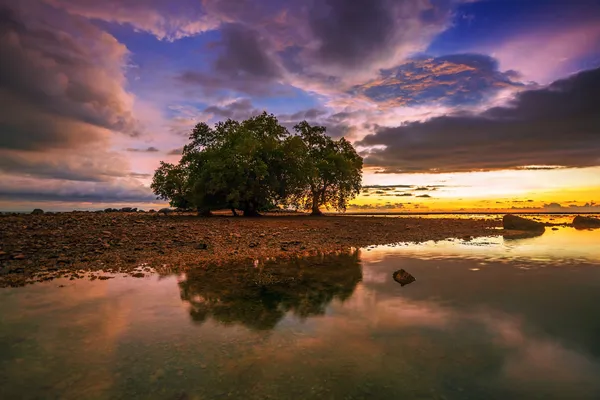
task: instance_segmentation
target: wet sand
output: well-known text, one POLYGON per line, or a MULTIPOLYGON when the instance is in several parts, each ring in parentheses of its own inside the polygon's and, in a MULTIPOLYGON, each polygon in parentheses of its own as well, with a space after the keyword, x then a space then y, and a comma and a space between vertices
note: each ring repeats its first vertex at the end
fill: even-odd
POLYGON ((0 215, 0 287, 15 286, 62 277, 97 279, 109 279, 116 274, 126 274, 136 277, 142 277, 151 272, 178 271, 247 260, 250 267, 253 260, 302 257, 347 251, 351 248, 403 242, 418 242, 456 237, 466 239, 500 234, 501 220, 404 217, 400 218, 343 216, 310 217, 302 215, 272 215, 249 219, 219 216, 208 218, 201 218, 190 214, 162 215, 147 213, 111 213, 74 212, 48 215, 0 215))

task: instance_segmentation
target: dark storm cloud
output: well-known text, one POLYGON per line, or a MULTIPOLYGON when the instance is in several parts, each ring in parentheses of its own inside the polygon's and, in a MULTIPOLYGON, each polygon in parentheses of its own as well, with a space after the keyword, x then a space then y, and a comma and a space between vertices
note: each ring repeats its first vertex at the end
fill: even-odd
POLYGON ((69 148, 99 140, 103 137, 104 129, 123 132, 136 135, 136 122, 132 115, 129 96, 123 88, 124 77, 121 68, 128 50, 113 38, 91 25, 53 9, 31 1, 13 2, 0 0, 0 100, 3 106, 0 110, 0 148, 23 149, 27 150, 51 147, 58 148, 69 148))
POLYGON ((178 78, 182 83, 199 85, 209 92, 225 89, 229 89, 252 94, 265 94, 274 91, 272 85, 276 83, 281 76, 282 71, 277 63, 267 51, 271 46, 257 31, 242 25, 230 23, 222 26, 220 30, 222 39, 213 46, 221 50, 220 54, 213 64, 209 72, 205 72, 189 70, 182 73, 178 78))
POLYGON ((309 27, 318 45, 314 57, 323 63, 341 65, 350 70, 381 59, 386 59, 405 46, 411 46, 413 41, 418 41, 441 28, 450 15, 450 2, 441 0, 433 3, 405 0, 327 0, 313 2, 309 15, 309 27))
POLYGON ((150 153, 159 152, 160 150, 155 147, 150 146, 152 147, 142 148, 143 149, 137 148, 127 148, 126 151, 131 152, 135 152, 150 153))
POLYGON ((389 42, 392 38, 395 25, 394 17, 390 10, 390 2, 385 0, 355 0, 351 1, 339 0, 326 0, 319 3, 311 13, 310 26, 320 43, 317 53, 322 61, 351 65, 357 62, 363 63, 371 54, 381 51, 389 42))
POLYGON ((252 30, 239 24, 227 24, 220 27, 222 38, 220 45, 224 47, 224 51, 215 62, 215 69, 231 77, 246 77, 250 79, 255 78, 271 79, 280 75, 280 71, 277 65, 264 50, 269 47, 260 36, 257 31, 252 30))
POLYGON ((434 118, 421 122, 412 122, 395 128, 377 128, 376 133, 367 136, 357 144, 361 146, 385 145, 386 149, 373 149, 365 155, 367 165, 380 167, 385 172, 457 172, 465 171, 508 169, 531 165, 558 165, 568 167, 583 167, 600 165, 600 68, 582 72, 565 79, 556 81, 546 88, 521 92, 511 103, 504 107, 495 107, 476 115, 452 115, 434 118))
POLYGON ((514 71, 500 72, 496 60, 486 55, 476 54, 459 54, 433 58, 424 58, 413 60, 401 65, 396 68, 382 71, 380 78, 354 88, 351 93, 362 94, 376 102, 388 102, 394 105, 403 106, 410 106, 435 103, 451 106, 477 104, 504 88, 523 86, 523 84, 513 81, 516 77, 514 71))
POLYGON ((241 99, 222 106, 210 106, 205 109, 204 113, 212 114, 216 119, 228 119, 243 120, 248 118, 251 116, 260 114, 262 111, 255 108, 249 99, 241 99))

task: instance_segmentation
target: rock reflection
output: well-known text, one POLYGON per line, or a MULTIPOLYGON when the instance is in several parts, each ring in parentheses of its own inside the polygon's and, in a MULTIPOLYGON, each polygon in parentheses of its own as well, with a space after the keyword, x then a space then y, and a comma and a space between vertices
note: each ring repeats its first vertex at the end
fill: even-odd
POLYGON ((254 266, 247 264, 230 265, 226 267, 218 266, 210 266, 193 270, 187 273, 185 279, 179 283, 181 299, 190 305, 190 315, 195 322, 203 323, 210 318, 224 325, 239 324, 254 330, 271 330, 290 312, 301 319, 324 314, 327 305, 335 299, 343 301, 349 298, 362 278, 362 272, 358 250, 351 253, 291 260, 285 263, 270 261, 254 266))

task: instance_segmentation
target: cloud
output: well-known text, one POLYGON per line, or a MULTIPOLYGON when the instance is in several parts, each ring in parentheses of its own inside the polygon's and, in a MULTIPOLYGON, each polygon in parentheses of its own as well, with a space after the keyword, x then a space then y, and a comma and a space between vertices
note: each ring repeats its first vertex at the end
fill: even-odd
POLYGON ((491 49, 495 57, 499 60, 502 67, 518 70, 526 79, 543 83, 547 83, 561 76, 575 72, 579 69, 578 64, 588 55, 595 52, 597 57, 600 44, 600 27, 598 23, 598 7, 592 15, 580 15, 570 21, 568 26, 558 26, 554 23, 542 29, 537 29, 531 32, 517 35, 491 49))
POLYGON ((348 210, 389 210, 405 208, 403 203, 390 203, 392 202, 384 204, 351 204, 348 206, 348 210))
POLYGON ((157 200, 150 189, 140 184, 137 179, 123 178, 108 182, 78 182, 50 179, 42 181, 27 177, 18 177, 6 175, 0 175, 4 184, 0 188, 0 198, 5 200, 34 201, 52 201, 57 200, 67 202, 71 201, 100 203, 121 202, 149 202, 157 200))
POLYGON ((434 58, 421 58, 412 60, 392 69, 382 71, 379 78, 354 88, 351 93, 361 94, 377 102, 398 106, 413 106, 427 104, 439 104, 452 106, 469 105, 476 105, 496 94, 500 90, 508 88, 517 88, 524 85, 513 80, 518 77, 514 71, 500 72, 496 60, 489 56, 480 54, 456 54, 434 58))
POLYGON ((90 24, 34 2, 26 0, 8 6, 0 1, 0 100, 4 106, 0 110, 0 123, 3 133, 0 137, 0 148, 22 149, 27 150, 45 148, 67 148, 103 140, 109 131, 117 131, 132 135, 137 135, 137 124, 132 112, 133 96, 124 90, 125 79, 123 68, 128 54, 127 49, 114 38, 90 24))
POLYGON ((150 33, 160 39, 173 40, 195 35, 218 27, 220 21, 213 16, 208 16, 204 10, 200 0, 178 0, 176 6, 169 6, 169 3, 159 0, 105 0, 101 1, 91 0, 41 0, 55 7, 63 9, 70 13, 91 19, 101 20, 131 26, 137 30, 150 33))
POLYGON ((155 147, 150 146, 152 147, 142 148, 143 149, 137 148, 127 148, 126 151, 131 152, 135 152, 150 153, 159 152, 160 150, 155 147))
POLYGON ((25 152, 0 150, 0 171, 2 172, 31 177, 60 179, 72 181, 86 181, 97 182, 108 181, 116 177, 122 177, 128 175, 129 165, 126 159, 120 154, 113 152, 105 151, 97 152, 92 149, 68 153, 57 151, 35 151, 25 152))
POLYGON ((182 155, 183 151, 183 147, 179 148, 177 148, 169 151, 168 153, 167 151, 167 155, 182 155))
POLYGON ((313 0, 306 1, 294 0, 252 2, 203 0, 203 8, 210 18, 220 22, 218 29, 222 38, 211 46, 221 52, 209 70, 198 68, 185 70, 177 77, 180 82, 200 86, 210 94, 220 90, 231 90, 247 94, 263 95, 286 89, 286 85, 322 93, 340 93, 373 77, 381 69, 392 68, 416 53, 425 51, 432 38, 451 24, 453 10, 458 3, 453 0, 440 0, 435 2, 407 0, 329 0, 325 1, 313 0))
POLYGON ((140 184, 131 172, 128 158, 111 149, 114 139, 133 140, 140 134, 139 124, 134 114, 134 96, 125 89, 127 82, 125 70, 130 54, 126 47, 109 34, 81 16, 67 13, 61 8, 55 8, 40 0, 24 0, 16 2, 0 0, 0 101, 3 105, 0 109, 0 172, 3 176, 2 192, 4 198, 33 197, 41 190, 45 190, 44 196, 59 199, 61 194, 72 196, 80 188, 101 198, 105 189, 126 198, 127 189, 137 193, 140 184))
POLYGON ((188 70, 179 75, 178 80, 186 84, 191 84, 200 86, 210 93, 221 90, 228 89, 251 94, 265 94, 273 92, 273 87, 283 75, 280 67, 269 51, 272 46, 257 31, 240 24, 229 23, 220 27, 221 40, 215 43, 212 47, 221 51, 211 67, 210 72, 202 71, 188 70))
POLYGON ((204 113, 209 114, 213 118, 220 119, 227 119, 242 120, 247 119, 252 116, 260 114, 262 111, 255 108, 250 99, 239 99, 221 106, 210 106, 204 109, 204 113))
POLYGON ((433 36, 443 30, 451 20, 451 9, 449 1, 432 2, 404 0, 358 0, 354 1, 334 0, 314 2, 308 16, 309 26, 314 45, 308 49, 306 58, 315 62, 317 69, 335 75, 345 75, 349 72, 375 71, 395 65, 412 53, 424 50, 433 36))
POLYGON ((381 172, 463 172, 477 170, 515 169, 523 166, 538 165, 581 167, 600 165, 600 68, 582 72, 565 79, 557 81, 545 88, 520 92, 507 106, 491 108, 478 114, 457 114, 433 118, 422 122, 413 122, 393 128, 381 127, 356 144, 365 147, 380 146, 364 152, 366 165, 379 167, 381 172))

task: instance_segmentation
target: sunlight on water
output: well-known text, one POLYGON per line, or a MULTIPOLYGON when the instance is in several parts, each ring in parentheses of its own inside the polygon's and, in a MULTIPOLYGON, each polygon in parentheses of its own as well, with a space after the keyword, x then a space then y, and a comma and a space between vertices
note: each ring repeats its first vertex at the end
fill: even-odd
POLYGON ((505 238, 501 236, 478 238, 470 240, 457 239, 417 244, 404 244, 373 247, 363 254, 363 260, 374 261, 383 256, 399 255, 406 256, 417 256, 421 258, 466 258, 476 260, 490 261, 523 262, 536 264, 541 263, 548 265, 560 265, 586 262, 591 263, 600 263, 600 230, 580 230, 569 227, 562 227, 557 230, 546 229, 543 235, 535 237, 519 239, 505 238))
POLYGON ((600 296, 600 231, 579 231, 563 227, 535 238, 512 240, 498 238, 378 247, 335 256, 321 257, 278 264, 273 262, 202 268, 177 276, 155 276, 139 279, 119 277, 108 281, 57 281, 0 291, 0 399, 23 399, 206 399, 233 398, 256 399, 371 399, 375 398, 494 399, 597 399, 600 395, 600 321, 596 318, 600 296), (392 279, 392 272, 402 267, 417 279, 403 288, 392 279))

